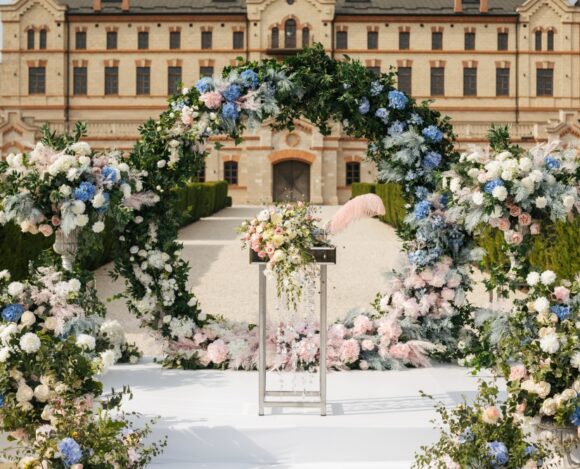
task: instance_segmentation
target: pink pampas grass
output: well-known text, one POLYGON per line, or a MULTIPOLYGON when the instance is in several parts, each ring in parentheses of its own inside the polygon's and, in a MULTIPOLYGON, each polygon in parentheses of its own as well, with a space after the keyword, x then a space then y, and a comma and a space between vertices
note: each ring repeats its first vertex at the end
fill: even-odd
POLYGON ((385 208, 381 198, 374 194, 364 194, 353 199, 348 202, 342 207, 338 211, 331 220, 327 227, 329 234, 333 235, 342 231, 353 222, 362 218, 372 217, 385 214, 385 208))

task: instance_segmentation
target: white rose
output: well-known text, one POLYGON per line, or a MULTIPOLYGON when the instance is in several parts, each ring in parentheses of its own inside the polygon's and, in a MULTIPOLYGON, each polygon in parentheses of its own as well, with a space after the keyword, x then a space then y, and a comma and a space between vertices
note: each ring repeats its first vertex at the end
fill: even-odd
POLYGON ((551 385, 548 383, 544 381, 541 382, 536 384, 535 385, 534 392, 539 395, 542 399, 547 397, 550 393, 551 389, 551 385))
POLYGON ((45 319, 44 326, 47 330, 55 330, 57 326, 57 322, 56 318, 53 317, 49 317, 45 319))
POLYGON ((94 197, 92 203, 95 208, 101 208, 106 202, 107 201, 103 193, 104 192, 98 192, 94 197))
POLYGON ((93 224, 92 231, 96 233, 100 233, 104 231, 105 227, 105 223, 104 223, 101 221, 97 221, 97 222, 93 224))
POLYGON ((89 166, 91 162, 91 160, 89 157, 85 156, 81 156, 80 158, 79 156, 79 163, 83 166, 89 166))
POLYGON ((24 312, 20 320, 23 325, 28 327, 33 325, 36 321, 36 316, 31 311, 27 311, 25 312, 24 312))
POLYGON ((161 169, 165 167, 167 165, 167 161, 165 160, 159 160, 157 163, 157 167, 161 169))
POLYGON ((526 177, 522 179, 521 182, 524 188, 530 193, 534 191, 534 189, 535 183, 533 178, 529 177, 526 177))
POLYGON ((575 368, 580 369, 580 352, 576 352, 573 356, 571 360, 571 365, 575 368))
POLYGON ((280 250, 277 250, 274 252, 273 259, 275 262, 279 262, 283 261, 286 257, 285 253, 284 252, 280 250))
POLYGON ((550 303, 548 299, 544 297, 538 297, 534 302, 534 306, 537 312, 540 313, 544 313, 548 311, 550 306, 550 303))
POLYGON ((84 334, 80 334, 79 336, 78 334, 76 341, 76 345, 83 349, 88 350, 94 350, 94 349, 96 345, 96 341, 94 337, 90 335, 84 334))
POLYGON ((544 352, 553 354, 559 350, 560 346, 558 336, 554 333, 545 336, 540 339, 540 347, 544 352))
POLYGON ((496 156, 496 160, 501 162, 509 158, 512 158, 513 156, 509 151, 505 151, 500 153, 496 156))
POLYGON ((8 294, 13 297, 20 295, 24 290, 24 285, 20 282, 13 282, 8 285, 8 294))
POLYGON ((264 222, 268 221, 270 218, 270 212, 267 210, 263 210, 258 214, 257 218, 259 221, 264 222))
POLYGON ((542 284, 546 285, 550 285, 554 283, 556 279, 556 275, 553 271, 547 270, 548 271, 544 271, 541 275, 541 280, 542 284))
POLYGON ((89 217, 87 215, 83 214, 79 215, 78 214, 75 218, 75 224, 79 227, 83 227, 87 225, 89 221, 89 217))
POLYGON ((553 399, 549 398, 544 401, 542 405, 541 410, 542 414, 543 414, 547 416, 552 416, 556 413, 557 407, 556 403, 553 399))
POLYGON ((538 170, 533 170, 530 174, 530 175, 534 180, 534 181, 538 183, 542 181, 544 177, 542 171, 538 170))
POLYGON ((540 274, 537 272, 531 272, 527 275, 526 279, 526 283, 527 281, 528 285, 533 286, 537 285, 540 280, 540 274))
POLYGON ((475 204, 476 205, 480 206, 483 205, 484 201, 484 196, 482 192, 481 191, 477 191, 473 193, 472 199, 475 204))
POLYGON ((547 205, 547 199, 544 197, 539 197, 535 199, 535 204, 537 208, 542 209, 546 207, 547 205))
POLYGON ((72 292, 79 292, 81 288, 81 283, 78 279, 74 278, 68 282, 69 287, 72 292))
POLYGON ((72 192, 72 190, 70 186, 62 184, 59 188, 59 192, 64 196, 70 196, 72 192))
POLYGON ((90 145, 86 142, 76 142, 75 144, 71 145, 70 150, 74 152, 75 154, 80 155, 88 155, 91 153, 91 149, 90 145))
POLYGON ((16 399, 19 403, 23 403, 28 402, 34 397, 34 393, 31 387, 28 386, 25 382, 21 382, 18 387, 16 394, 16 399))
POLYGON ((456 193, 461 189, 461 180, 458 178, 453 178, 450 183, 450 188, 451 192, 456 193))
POLYGON ((4 347, 0 349, 0 363, 4 363, 9 359, 11 351, 9 347, 4 347))
POLYGON ((578 393, 573 389, 567 389, 562 392, 562 398, 564 401, 568 401, 572 400, 576 398, 578 393))
POLYGON ((519 164, 520 170, 524 172, 529 172, 533 167, 533 163, 531 159, 526 157, 520 159, 519 164))
POLYGON ((501 175, 501 177, 503 180, 510 181, 513 179, 513 174, 512 172, 508 170, 504 170, 501 175))
POLYGON ((569 195, 565 196, 562 199, 563 204, 567 211, 571 211, 574 206, 575 202, 575 198, 573 196, 569 195))
POLYGON ((34 390, 34 396, 38 402, 45 402, 49 400, 50 394, 50 389, 47 385, 43 384, 39 384, 34 390))
POLYGON ((472 168, 468 171, 468 175, 473 179, 476 179, 480 173, 480 171, 476 168, 472 168))
POLYGON ((85 204, 83 201, 77 200, 73 202, 72 211, 75 215, 79 215, 84 213, 86 208, 85 204))
POLYGON ((115 361, 115 355, 114 351, 110 350, 101 353, 100 356, 101 361, 102 365, 102 372, 105 373, 110 367, 114 365, 115 361))
POLYGON ((40 349, 41 343, 40 339, 36 334, 32 333, 25 333, 20 339, 19 343, 22 350, 27 353, 36 353, 40 349))
POLYGON ((498 186, 493 189, 492 194, 496 199, 500 201, 504 201, 507 197, 508 193, 506 188, 503 186, 498 186))

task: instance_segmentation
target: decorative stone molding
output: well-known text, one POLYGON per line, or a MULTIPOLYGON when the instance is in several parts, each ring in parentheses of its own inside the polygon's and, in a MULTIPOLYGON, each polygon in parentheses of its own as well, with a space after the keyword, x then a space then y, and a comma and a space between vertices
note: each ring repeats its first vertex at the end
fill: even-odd
POLYGON ((272 164, 276 164, 284 161, 295 160, 299 161, 304 162, 311 165, 315 161, 316 157, 314 154, 305 151, 292 149, 285 150, 281 150, 271 153, 268 157, 272 164))
POLYGON ((495 62, 496 68, 511 68, 511 62, 509 61, 497 61, 495 62))
POLYGON ((474 60, 469 60, 465 61, 462 61, 463 67, 466 68, 477 68, 478 66, 478 61, 474 60))
POLYGON ((553 69, 555 68, 555 64, 554 62, 546 61, 542 61, 540 62, 536 62, 536 69, 553 69))
POLYGON ((413 63, 413 60, 405 59, 401 60, 397 60, 397 67, 412 67, 413 63))

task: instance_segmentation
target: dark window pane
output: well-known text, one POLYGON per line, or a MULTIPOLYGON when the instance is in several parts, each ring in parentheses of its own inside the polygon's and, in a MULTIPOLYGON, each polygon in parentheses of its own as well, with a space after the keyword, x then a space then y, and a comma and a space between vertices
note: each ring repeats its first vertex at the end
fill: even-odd
POLYGON ((204 49, 212 49, 212 31, 203 31, 201 34, 201 48, 204 49))
POLYGON ((498 32, 498 50, 508 50, 508 33, 504 32, 500 32, 499 34, 498 32))
POLYGON ((200 77, 213 77, 214 73, 214 68, 211 66, 203 66, 201 67, 200 68, 200 77))
POLYGON ((432 67, 431 70, 431 96, 443 96, 445 93, 445 69, 442 67, 432 67))
POLYGON ((408 95, 412 95, 412 67, 398 67, 398 90, 402 91, 408 95))
POLYGON ((179 88, 179 86, 182 82, 182 67, 178 66, 173 66, 168 68, 168 94, 171 95, 177 92, 179 88))
POLYGON ((476 36, 474 32, 466 32, 465 35, 465 50, 475 50, 475 48, 476 36))
POLYGON ((367 69, 368 70, 372 72, 376 75, 379 76, 381 73, 381 67, 379 66, 368 66, 367 69))
POLYGON ((46 94, 46 71, 45 67, 29 67, 29 94, 46 94))
POLYGON ((44 50, 47 48, 47 32, 45 29, 41 29, 39 35, 39 49, 44 50))
POLYGON ((196 176, 195 175, 195 180, 198 182, 205 182, 206 176, 206 166, 204 161, 202 164, 203 165, 199 170, 196 176))
POLYGON ((85 50, 87 45, 87 36, 86 32, 82 31, 77 31, 75 37, 75 48, 81 50, 85 50))
POLYGON ((136 87, 137 95, 150 95, 150 67, 137 67, 137 80, 136 87))
POLYGON ((432 49, 435 50, 442 50, 443 48, 443 33, 441 32, 432 32, 432 49))
POLYGON ((228 161, 224 163, 224 178, 226 182, 231 185, 238 185, 238 163, 235 161, 228 161))
POLYGON ((378 49, 378 32, 374 31, 368 31, 367 34, 367 48, 373 50, 378 49))
POLYGON ((242 31, 237 31, 233 33, 233 49, 244 49, 244 32, 242 31))
POLYGON ((33 29, 29 29, 27 32, 27 49, 29 50, 33 50, 35 47, 35 32, 33 29))
POLYGON ((73 91, 74 95, 87 95, 87 67, 74 67, 73 74, 73 91))
POLYGON ((464 88, 463 92, 464 96, 477 96, 477 68, 467 67, 463 70, 463 75, 464 88))
POLYGON ((496 68, 496 96, 509 96, 510 92, 510 68, 496 68))
POLYGON ((346 31, 338 31, 336 37, 337 42, 336 47, 338 49, 344 50, 348 48, 348 32, 346 31))
POLYGON ((360 183, 360 162, 347 162, 346 165, 346 185, 349 186, 355 183, 360 183))
POLYGON ((181 47, 181 32, 179 31, 171 31, 170 34, 170 49, 174 49, 173 50, 182 48, 181 47))
POLYGON ((399 32, 399 49, 402 50, 409 50, 410 48, 410 32, 399 32))
POLYGON ((107 34, 106 40, 107 44, 106 45, 108 50, 114 50, 118 48, 118 35, 116 31, 108 31, 107 34))
POLYGON ((554 31, 548 31, 547 36, 547 50, 549 51, 553 51, 554 49, 554 31))
POLYGON ((304 27, 302 31, 302 46, 305 47, 309 46, 310 42, 310 31, 308 27, 304 27))
POLYGON ((537 31, 535 34, 535 50, 537 51, 541 51, 542 49, 542 33, 541 31, 537 31))
POLYGON ((292 19, 288 19, 285 24, 285 48, 296 48, 297 41, 296 40, 296 21, 292 19))
POLYGON ((274 49, 278 49, 279 47, 279 30, 276 26, 275 28, 272 28, 271 45, 272 48, 274 49))
POLYGON ((537 96, 553 96, 554 69, 537 69, 537 96))
POLYGON ((118 95, 119 89, 119 71, 118 67, 105 67, 105 95, 118 95))
POLYGON ((144 50, 149 49, 149 32, 147 31, 142 31, 138 32, 138 49, 140 50, 144 50))

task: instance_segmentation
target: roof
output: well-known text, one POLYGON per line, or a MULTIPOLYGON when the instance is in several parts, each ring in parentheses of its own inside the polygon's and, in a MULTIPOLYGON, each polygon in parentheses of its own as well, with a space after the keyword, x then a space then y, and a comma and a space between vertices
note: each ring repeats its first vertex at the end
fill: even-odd
MULTIPOLYGON (((245 0, 129 0, 130 9, 128 13, 135 14, 246 14, 245 0)), ((69 12, 73 14, 90 14, 95 13, 93 9, 94 0, 58 0, 59 3, 68 6, 69 12)), ((102 0, 102 8, 100 13, 109 14, 128 14, 121 9, 121 0, 102 0)))

